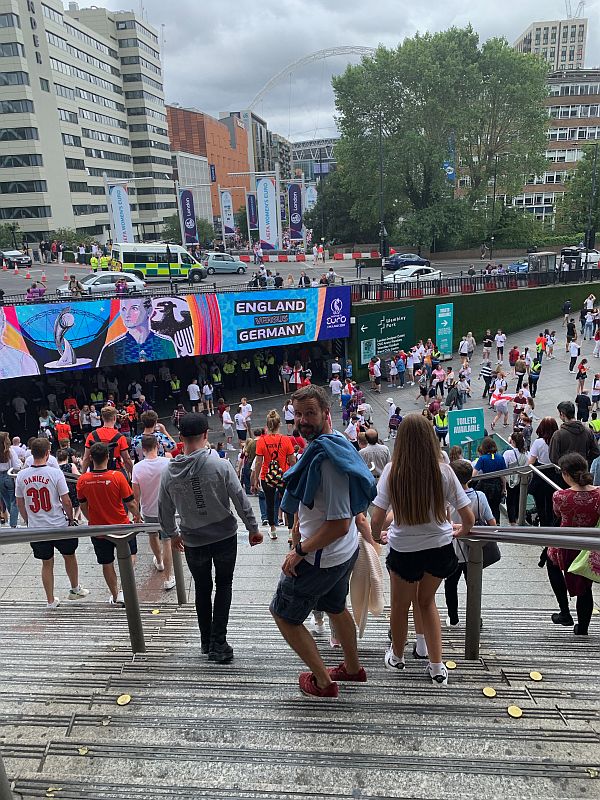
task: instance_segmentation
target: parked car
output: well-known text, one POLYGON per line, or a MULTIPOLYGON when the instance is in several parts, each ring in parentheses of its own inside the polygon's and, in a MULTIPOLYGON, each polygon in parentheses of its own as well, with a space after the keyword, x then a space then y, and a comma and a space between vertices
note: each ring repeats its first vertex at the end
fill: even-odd
POLYGON ((441 280, 443 277, 442 271, 434 269, 429 266, 415 266, 411 267, 402 267, 398 269, 393 273, 384 278, 384 283, 403 283, 413 281, 426 281, 441 280))
POLYGON ((527 273, 529 270, 529 263, 527 259, 520 259, 506 265, 509 272, 521 274, 522 273, 527 273))
POLYGON ((416 254, 407 253, 401 254, 396 253, 390 256, 385 263, 386 269, 391 270, 395 270, 401 267, 416 266, 430 267, 430 261, 416 254))
POLYGON ((245 274, 247 270, 247 265, 238 258, 227 253, 215 252, 209 252, 204 257, 202 263, 209 275, 217 273, 230 273, 245 274))
MULTIPOLYGON (((84 294, 114 294, 114 287, 118 279, 122 279, 126 281, 129 293, 136 293, 143 292, 147 284, 134 275, 128 273, 113 271, 105 271, 87 275, 79 280, 84 289, 84 294)), ((56 294, 61 297, 68 296, 72 296, 67 283, 56 288, 56 294)))
POLYGON ((32 266, 32 260, 31 256, 23 254, 20 250, 8 249, 6 250, 0 251, 0 257, 6 264, 9 269, 14 269, 16 264, 19 268, 32 266))

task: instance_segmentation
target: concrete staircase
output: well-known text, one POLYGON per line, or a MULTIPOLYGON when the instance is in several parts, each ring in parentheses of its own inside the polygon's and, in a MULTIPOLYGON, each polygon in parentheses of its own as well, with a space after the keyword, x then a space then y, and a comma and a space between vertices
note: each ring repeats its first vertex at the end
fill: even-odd
MULTIPOLYGON (((231 666, 213 665, 201 654, 193 606, 143 606, 148 653, 131 657, 124 612, 89 603, 70 605, 50 614, 33 603, 1 602, 0 607, 0 748, 18 800, 43 797, 101 800, 149 798, 287 800, 417 798, 600 798, 600 636, 595 616, 589 640, 575 639, 569 630, 551 625, 547 611, 486 610, 480 662, 464 662, 461 629, 444 633, 445 658, 456 662, 448 688, 432 687, 407 648, 407 668, 401 676, 384 671, 382 657, 387 641, 387 620, 371 620, 360 648, 370 681, 365 685, 343 685, 337 701, 314 701, 298 694, 299 660, 286 648, 263 605, 234 609, 229 638, 237 654, 231 666), (514 704, 523 710, 522 718, 510 718, 506 709, 514 704), (116 705, 122 694, 132 695, 129 705, 116 705), (483 687, 496 689, 496 697, 484 697, 483 687), (529 672, 536 670, 544 679, 532 681, 529 672)), ((340 662, 325 640, 320 646, 330 665, 340 662)))

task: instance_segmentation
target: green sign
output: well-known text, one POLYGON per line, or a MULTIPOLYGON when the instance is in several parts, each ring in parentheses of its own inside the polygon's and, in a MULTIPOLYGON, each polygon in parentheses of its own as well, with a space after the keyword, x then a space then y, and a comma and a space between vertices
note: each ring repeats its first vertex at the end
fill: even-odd
POLYGON ((454 410, 448 412, 449 426, 449 446, 458 445, 462 447, 470 442, 476 441, 484 437, 484 409, 454 410))
POLYGON ((452 355, 453 333, 453 303, 436 304, 436 335, 435 342, 440 352, 444 355, 452 355))
POLYGON ((373 356, 378 356, 408 348, 414 344, 414 307, 407 307, 402 309, 383 311, 365 315, 356 318, 361 365, 366 365, 373 356))

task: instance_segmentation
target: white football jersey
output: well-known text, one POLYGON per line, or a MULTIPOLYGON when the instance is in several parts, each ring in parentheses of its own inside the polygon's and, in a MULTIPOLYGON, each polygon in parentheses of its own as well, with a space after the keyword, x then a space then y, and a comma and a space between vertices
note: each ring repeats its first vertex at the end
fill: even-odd
POLYGON ((15 491, 16 497, 24 499, 28 517, 28 527, 32 528, 53 527, 65 527, 66 519, 61 502, 60 497, 69 493, 64 473, 59 469, 44 465, 26 467, 17 474, 15 485, 15 491))

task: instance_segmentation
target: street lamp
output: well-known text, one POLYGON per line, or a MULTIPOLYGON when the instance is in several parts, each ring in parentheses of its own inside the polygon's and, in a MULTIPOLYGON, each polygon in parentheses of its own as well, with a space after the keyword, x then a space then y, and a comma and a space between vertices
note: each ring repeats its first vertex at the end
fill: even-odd
POLYGON ((498 154, 495 154, 494 159, 495 159, 494 168, 493 191, 492 213, 491 217, 490 236, 490 261, 494 260, 493 259, 494 233, 496 196, 497 178, 498 154))
POLYGON ((381 281, 383 284, 384 276, 384 260, 386 253, 387 232, 384 221, 384 162, 383 139, 383 114, 380 110, 379 121, 379 249, 381 261, 381 281))

